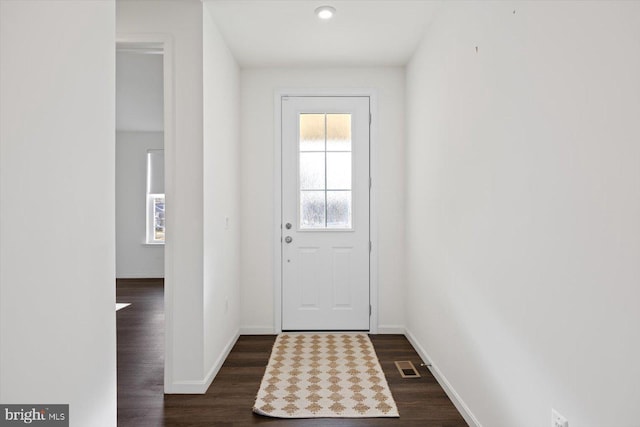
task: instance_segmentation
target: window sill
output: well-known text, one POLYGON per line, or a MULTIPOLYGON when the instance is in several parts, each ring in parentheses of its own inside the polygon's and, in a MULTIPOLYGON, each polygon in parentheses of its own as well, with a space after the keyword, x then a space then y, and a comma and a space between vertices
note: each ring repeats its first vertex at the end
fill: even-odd
POLYGON ((165 244, 165 242, 143 242, 142 245, 145 246, 164 246, 165 244))

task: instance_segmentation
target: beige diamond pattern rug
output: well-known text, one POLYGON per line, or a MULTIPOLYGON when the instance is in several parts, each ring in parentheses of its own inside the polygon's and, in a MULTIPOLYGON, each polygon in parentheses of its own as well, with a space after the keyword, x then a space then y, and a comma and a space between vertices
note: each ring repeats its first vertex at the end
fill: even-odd
POLYGON ((376 417, 399 417, 398 411, 369 337, 363 333, 282 333, 277 338, 257 395, 253 410, 256 414, 282 418, 303 418, 338 417, 353 418, 376 417))

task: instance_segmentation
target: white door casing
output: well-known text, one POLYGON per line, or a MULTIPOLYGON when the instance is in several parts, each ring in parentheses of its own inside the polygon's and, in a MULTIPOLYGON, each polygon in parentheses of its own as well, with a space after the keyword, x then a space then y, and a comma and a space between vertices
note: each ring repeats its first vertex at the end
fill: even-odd
POLYGON ((282 100, 282 223, 281 261, 282 275, 282 330, 370 330, 370 298, 370 100, 368 96, 284 96, 282 100))

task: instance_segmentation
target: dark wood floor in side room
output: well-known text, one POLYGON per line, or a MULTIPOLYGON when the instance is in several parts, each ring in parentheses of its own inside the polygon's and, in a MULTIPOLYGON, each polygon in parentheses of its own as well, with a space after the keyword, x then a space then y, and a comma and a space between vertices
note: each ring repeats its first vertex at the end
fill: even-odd
POLYGON ((408 426, 435 427, 461 427, 467 425, 429 371, 420 365, 420 358, 403 335, 370 335, 400 413, 399 419, 325 419, 287 420, 267 418, 253 414, 251 409, 276 336, 241 336, 206 394, 200 395, 163 395, 163 363, 164 329, 163 294, 162 280, 117 280, 117 301, 133 303, 117 313, 118 351, 118 427, 191 426, 244 426, 256 424, 291 427, 408 426), (394 364, 395 360, 411 360, 419 369, 422 379, 402 379, 394 364))

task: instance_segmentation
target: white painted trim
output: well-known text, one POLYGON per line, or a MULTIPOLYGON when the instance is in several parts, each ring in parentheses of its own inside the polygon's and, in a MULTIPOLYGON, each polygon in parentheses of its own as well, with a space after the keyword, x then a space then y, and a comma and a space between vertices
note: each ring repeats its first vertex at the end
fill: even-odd
MULTIPOLYGON (((174 69, 174 40, 170 34, 160 33, 121 33, 116 35, 116 44, 146 47, 150 45, 157 45, 162 47, 163 55, 163 67, 164 79, 163 83, 164 115, 165 184, 165 197, 169 205, 175 194, 175 106, 174 94, 175 90, 174 69)), ((174 256, 173 233, 175 229, 173 216, 170 208, 166 213, 165 220, 167 225, 164 258, 165 271, 164 276, 164 312, 165 316, 164 383, 165 393, 169 393, 173 383, 173 338, 174 332, 173 328, 174 268, 174 256)))
POLYGON ((282 332, 282 249, 281 245, 282 233, 281 223, 282 213, 282 166, 281 162, 282 146, 282 104, 281 100, 283 96, 354 96, 369 97, 372 122, 370 129, 370 168, 369 173, 373 180, 373 185, 370 191, 370 239, 373 245, 370 257, 370 302, 372 309, 370 320, 370 334, 378 334, 378 326, 378 234, 377 189, 376 183, 377 171, 377 138, 378 130, 377 121, 378 111, 377 90, 372 88, 354 89, 350 88, 332 89, 328 88, 324 89, 288 89, 276 89, 274 95, 274 184, 274 276, 274 329, 276 334, 282 332))
POLYGON ((164 394, 203 394, 207 391, 204 385, 204 380, 192 380, 190 381, 178 381, 170 385, 165 384, 164 394))
POLYGON ((171 384, 169 391, 167 391, 167 386, 165 383, 165 393, 170 394, 204 394, 208 389, 221 368, 232 349, 240 336, 239 332, 236 332, 226 346, 205 377, 201 380, 177 381, 171 384))
POLYGON ((274 251, 274 274, 273 289, 274 299, 273 303, 274 311, 274 329, 276 333, 282 333, 282 226, 281 222, 282 218, 282 97, 285 92, 276 90, 274 97, 274 200, 274 233, 273 237, 274 251))
POLYGON ((162 279, 163 277, 164 271, 162 274, 150 273, 128 273, 122 274, 117 276, 116 279, 162 279))
POLYGON ((378 334, 398 334, 405 335, 406 332, 406 328, 402 325, 379 325, 378 328, 378 334))
POLYGON ((377 193, 378 161, 377 141, 378 137, 378 113, 377 90, 369 90, 371 122, 370 131, 370 169, 369 173, 372 180, 370 192, 370 240, 372 243, 372 249, 370 255, 370 303, 372 307, 370 319, 370 333, 375 334, 379 333, 379 327, 378 323, 379 319, 378 276, 378 257, 379 251, 378 246, 378 212, 377 203, 378 197, 377 193))
POLYGON ((460 395, 455 390, 451 384, 444 375, 433 362, 423 347, 419 343, 410 330, 407 330, 405 335, 414 348, 418 353, 424 362, 431 365, 429 368, 437 381, 468 424, 472 427, 483 427, 471 411, 467 404, 462 399, 460 395))
POLYGON ((240 328, 240 335, 272 335, 276 334, 274 328, 270 326, 265 327, 259 326, 246 326, 240 328))

